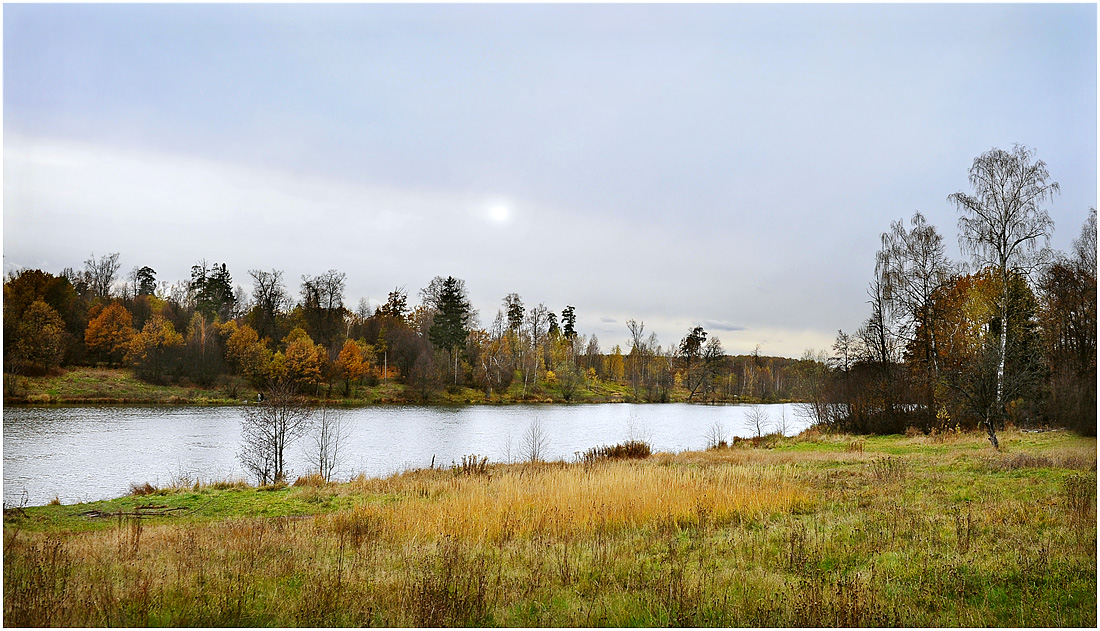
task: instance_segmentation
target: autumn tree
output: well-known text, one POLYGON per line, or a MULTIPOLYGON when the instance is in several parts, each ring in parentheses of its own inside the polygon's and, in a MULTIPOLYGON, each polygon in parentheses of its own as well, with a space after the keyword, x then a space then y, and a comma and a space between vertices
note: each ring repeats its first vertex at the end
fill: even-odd
POLYGON ((521 342, 525 347, 521 360, 521 371, 523 378, 523 385, 522 396, 526 396, 529 389, 538 389, 539 360, 542 356, 541 349, 548 333, 547 308, 541 303, 527 311, 521 342))
POLYGON ((322 381, 324 366, 327 359, 327 352, 323 346, 315 344, 308 334, 302 329, 296 328, 284 339, 285 347, 284 353, 286 377, 299 388, 310 388, 316 390, 322 381))
MULTIPOLYGON (((83 338, 86 327, 86 304, 81 300, 68 278, 54 275, 37 269, 24 269, 7 273, 3 287, 3 341, 5 358, 14 363, 17 356, 15 347, 20 338, 20 326, 29 307, 40 300, 50 307, 64 322, 62 341, 64 353, 63 363, 79 358, 83 352, 83 338)), ((12 363, 5 369, 11 372, 12 363)))
POLYGON ((210 386, 224 369, 224 339, 218 335, 216 326, 217 320, 209 318, 204 312, 196 310, 193 314, 187 328, 183 346, 181 350, 179 371, 200 385, 210 386))
POLYGON ((964 275, 935 295, 936 308, 939 315, 932 323, 937 328, 938 352, 944 391, 937 397, 947 405, 941 406, 940 415, 946 413, 947 421, 988 428, 988 419, 995 415, 1003 397, 1021 414, 1030 415, 1034 412, 1023 408, 1036 400, 1042 377, 1036 315, 1037 303, 1028 284, 1020 274, 1010 277, 1011 285, 1007 292, 1000 287, 1001 277, 995 269, 986 269, 976 274, 964 275), (1007 331, 1002 331, 1000 302, 1007 293, 1010 311, 1018 315, 1008 321, 1007 331), (998 380, 998 367, 1003 361, 1006 367, 1003 380, 998 380), (1000 336, 1006 336, 1006 351, 1002 360, 1000 336))
POLYGON ((615 345, 608 359, 608 371, 610 378, 614 381, 621 381, 625 378, 624 358, 621 349, 619 345, 615 345))
POLYGON ((898 326, 898 315, 896 306, 889 298, 889 289, 884 278, 881 253, 875 276, 868 287, 868 292, 871 315, 856 333, 862 353, 858 357, 854 368, 858 368, 859 387, 849 390, 849 404, 851 429, 864 432, 870 431, 890 433, 905 430, 899 403, 903 398, 900 388, 898 370, 903 346, 897 332, 898 326))
POLYGON ((89 351, 111 365, 116 365, 123 360, 129 348, 129 344, 135 333, 130 312, 117 302, 112 302, 101 308, 95 309, 89 313, 95 315, 90 319, 84 336, 85 344, 89 351))
POLYGON ((125 360, 134 366, 136 374, 141 378, 154 383, 162 383, 167 369, 172 364, 179 349, 183 344, 183 337, 177 332, 172 324, 161 315, 154 315, 131 340, 125 360))
POLYGON ((512 375, 508 365, 508 361, 512 339, 509 335, 503 310, 498 310, 493 323, 488 330, 478 330, 472 331, 468 339, 470 344, 476 346, 477 350, 476 354, 481 384, 485 389, 487 397, 491 396, 494 389, 501 390, 506 389, 511 381, 512 375))
MULTIPOLYGON (((504 333, 509 351, 510 367, 513 372, 517 369, 524 370, 526 353, 526 344, 522 343, 522 330, 525 319, 526 310, 519 294, 514 292, 508 294, 502 301, 503 313, 506 325, 504 333)), ((524 383, 526 388, 526 375, 524 371, 524 383)))
MULTIPOLYGON (((1009 323, 1010 319, 1018 316, 1009 310, 1009 292, 1013 276, 1029 273, 1039 261, 1040 246, 1047 246, 1054 224, 1042 205, 1061 189, 1057 182, 1051 182, 1045 163, 1034 159, 1034 150, 1016 144, 1011 152, 995 148, 974 159, 968 176, 974 194, 959 192, 948 197, 959 209, 959 238, 962 249, 971 255, 979 268, 991 267, 998 276, 1001 293, 997 298, 997 314, 1001 323, 1009 323)), ((1002 324, 999 329, 996 376, 997 386, 996 403, 985 423, 991 445, 999 448, 994 425, 1004 417, 1004 391, 1007 333, 1009 327, 1002 324)))
POLYGON ((66 332, 64 322, 53 308, 41 300, 36 300, 25 309, 16 329, 14 351, 10 357, 14 368, 13 372, 46 372, 60 366, 65 353, 65 345, 66 332))
POLYGON ((601 376, 605 376, 605 359, 602 352, 598 338, 595 334, 592 334, 584 347, 584 367, 589 374, 601 376))
POLYGON ((338 356, 335 365, 337 374, 344 382, 344 396, 349 396, 351 392, 351 384, 358 381, 369 373, 372 367, 372 358, 374 354, 374 350, 370 345, 362 344, 355 340, 347 339, 338 356))
POLYGON ((641 368, 642 359, 646 352, 644 337, 644 323, 632 319, 627 321, 627 327, 631 337, 631 350, 628 356, 630 363, 631 384, 634 391, 635 398, 638 398, 639 390, 639 381, 641 377, 641 368))
POLYGON ((694 374, 689 374, 689 378, 686 384, 689 390, 689 401, 693 400, 694 397, 701 389, 704 395, 712 390, 713 381, 725 356, 720 340, 712 337, 704 346, 698 359, 694 374))
POLYGON ((272 358, 272 354, 259 338, 257 332, 246 324, 240 325, 232 321, 222 325, 221 333, 226 339, 226 360, 231 370, 243 376, 255 387, 262 387, 266 385, 269 374, 269 369, 272 358))

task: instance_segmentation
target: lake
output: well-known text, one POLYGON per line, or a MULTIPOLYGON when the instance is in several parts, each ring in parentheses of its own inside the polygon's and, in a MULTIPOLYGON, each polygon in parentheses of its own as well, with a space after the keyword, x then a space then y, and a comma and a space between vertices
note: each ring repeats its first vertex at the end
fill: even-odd
MULTIPOLYGON (((3 492, 5 506, 20 505, 25 494, 28 505, 44 505, 56 496, 65 504, 114 498, 127 493, 131 483, 164 486, 180 479, 211 481, 247 478, 236 457, 240 444, 241 407, 5 407, 3 413, 3 492)), ((346 433, 336 478, 346 480, 362 472, 375 477, 414 468, 447 466, 471 453, 489 457, 491 463, 523 460, 522 438, 536 418, 546 437, 546 460, 572 460, 587 448, 618 443, 633 438, 647 440, 656 452, 705 449, 712 427, 720 423, 726 436, 752 436, 745 419, 751 405, 639 404, 591 404, 440 407, 382 406, 338 410, 346 433)), ((308 436, 287 447, 288 479, 309 472, 306 450, 313 440, 308 436)), ((763 405, 773 423, 785 415, 788 434, 796 434, 809 424, 797 414, 795 404, 763 405)))

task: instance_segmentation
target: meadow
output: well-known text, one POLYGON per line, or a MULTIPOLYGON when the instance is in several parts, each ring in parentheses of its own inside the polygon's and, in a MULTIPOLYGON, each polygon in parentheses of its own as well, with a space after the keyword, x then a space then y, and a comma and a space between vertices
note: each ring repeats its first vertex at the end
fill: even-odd
POLYGON ((594 450, 568 463, 498 464, 473 456, 447 467, 329 484, 315 476, 260 489, 241 482, 177 480, 172 488, 134 487, 128 497, 82 505, 5 508, 4 519, 4 625, 15 626, 1026 626, 1096 627, 1096 441, 1062 431, 1030 433, 1009 429, 996 453, 981 434, 965 433, 871 437, 821 434, 811 430, 793 438, 772 437, 699 452, 616 459, 617 450, 594 450))

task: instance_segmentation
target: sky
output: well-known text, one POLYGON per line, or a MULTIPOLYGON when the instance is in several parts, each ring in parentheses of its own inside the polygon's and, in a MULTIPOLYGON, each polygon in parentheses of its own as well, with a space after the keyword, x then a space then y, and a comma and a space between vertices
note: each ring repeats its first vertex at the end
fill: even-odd
POLYGON ((1068 251, 1097 198, 1097 9, 1095 4, 317 5, 86 5, 4 4, 3 9, 3 256, 5 273, 27 266, 55 273, 116 251, 124 272, 148 264, 162 281, 183 281, 198 261, 226 263, 236 283, 250 290, 249 269, 283 269, 289 292, 297 297, 302 277, 335 269, 347 274, 345 304, 353 310, 362 297, 377 305, 395 287, 405 287, 413 304, 435 275, 462 278, 485 326, 510 292, 557 312, 573 304, 581 334, 596 334, 604 351, 628 343, 627 320, 638 320, 667 348, 701 325, 730 352, 799 357, 805 349, 828 349, 839 330, 854 332, 868 316, 867 292, 882 231, 919 210, 942 233, 950 256, 960 260, 954 192, 971 192, 966 173, 975 158, 993 148, 1032 147, 1062 190, 1046 207, 1056 225, 1051 247, 1068 251))

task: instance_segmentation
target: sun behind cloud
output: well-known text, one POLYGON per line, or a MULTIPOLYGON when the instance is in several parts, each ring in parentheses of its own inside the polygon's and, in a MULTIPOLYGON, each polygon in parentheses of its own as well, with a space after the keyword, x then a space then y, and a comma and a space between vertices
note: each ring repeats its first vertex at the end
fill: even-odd
POLYGON ((493 202, 488 207, 487 212, 487 216, 490 221, 497 223, 507 223, 511 218, 511 210, 509 206, 502 202, 493 202))

